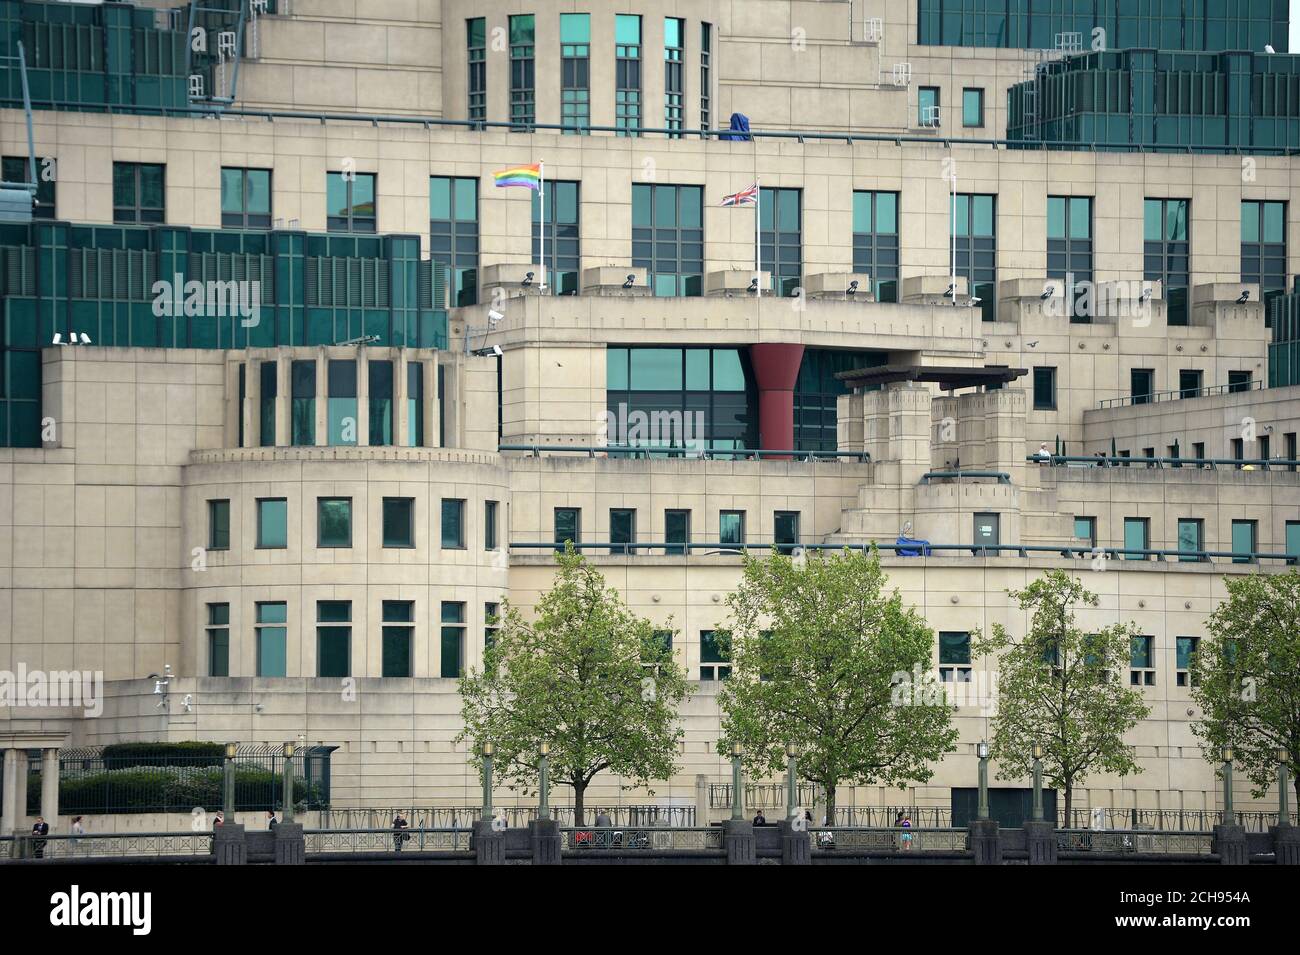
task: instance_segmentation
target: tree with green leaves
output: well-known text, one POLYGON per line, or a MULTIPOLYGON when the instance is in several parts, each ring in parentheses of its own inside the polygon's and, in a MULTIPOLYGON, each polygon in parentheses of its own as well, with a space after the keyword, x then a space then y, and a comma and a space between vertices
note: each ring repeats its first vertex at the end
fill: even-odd
POLYGON ((1000 779, 1020 779, 1031 773, 1033 744, 1041 744, 1044 776, 1051 787, 1063 789, 1066 826, 1070 826, 1074 789, 1096 771, 1124 776, 1141 772, 1133 748, 1123 737, 1151 712, 1139 689, 1127 685, 1120 675, 1129 665, 1134 639, 1141 634, 1136 624, 1115 624, 1087 633, 1076 624, 1076 607, 1096 607, 1100 601, 1080 581, 1061 570, 1050 570, 1021 591, 1007 591, 1031 617, 1025 637, 1015 641, 1001 624, 994 624, 992 636, 975 640, 974 653, 996 657, 996 705, 991 746, 1000 779))
POLYGON ((1229 596, 1209 616, 1207 629, 1210 635, 1193 657, 1191 695, 1202 715, 1192 726, 1207 761, 1219 766, 1223 747, 1233 748, 1234 762, 1243 768, 1258 799, 1277 781, 1278 750, 1285 749, 1296 795, 1300 801, 1300 573, 1293 569, 1284 574, 1255 574, 1239 577, 1224 577, 1229 596))
POLYGON ((492 646, 486 652, 483 672, 473 670, 460 681, 464 728, 456 739, 473 741, 471 760, 481 768, 480 744, 490 741, 494 747, 494 766, 511 787, 536 793, 541 743, 550 744, 549 763, 554 780, 573 789, 576 825, 584 825, 584 793, 598 773, 610 770, 639 786, 672 777, 682 731, 677 722, 677 709, 687 693, 684 671, 674 663, 670 642, 661 642, 651 621, 635 616, 603 576, 569 545, 556 558, 558 567, 552 587, 538 600, 534 620, 526 621, 516 608, 506 603, 492 646))
POLYGON ((823 787, 829 822, 834 820, 837 788, 842 784, 898 786, 931 778, 931 765, 952 749, 958 732, 951 726, 951 708, 944 699, 913 698, 900 705, 897 684, 931 668, 935 635, 914 608, 905 608, 897 590, 886 592, 887 579, 874 546, 870 553, 848 551, 809 557, 774 554, 765 558, 745 557, 742 581, 728 599, 731 619, 726 628, 733 670, 719 692, 723 734, 717 750, 726 756, 733 741, 743 745, 746 769, 757 776, 776 775, 785 767, 785 746, 797 747, 799 776, 823 787))

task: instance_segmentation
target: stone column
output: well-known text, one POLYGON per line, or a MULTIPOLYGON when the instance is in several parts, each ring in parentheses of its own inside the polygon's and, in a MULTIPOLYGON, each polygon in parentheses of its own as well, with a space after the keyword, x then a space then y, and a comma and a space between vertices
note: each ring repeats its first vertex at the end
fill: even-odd
POLYGON ((533 865, 561 865, 562 842, 557 820, 551 819, 537 819, 529 822, 528 826, 532 853, 533 865))
POLYGON ((759 443, 762 449, 788 450, 794 447, 793 406, 793 393, 804 351, 803 344, 764 343, 751 345, 749 351, 758 391, 759 443))
POLYGON ((408 362, 405 350, 400 350, 393 355, 393 442, 396 447, 409 447, 411 429, 408 411, 408 362))
POLYGON ((12 835, 16 830, 18 815, 18 804, 19 788, 17 768, 18 751, 7 747, 3 752, 3 794, 2 815, 0 815, 0 835, 12 835))
POLYGON ((1276 865, 1300 865, 1300 828, 1289 825, 1271 827, 1270 832, 1273 838, 1276 865))
POLYGON ((277 359, 277 380, 275 445, 283 447, 291 445, 292 439, 292 359, 277 359))
POLYGON ((246 359, 243 364, 244 371, 245 395, 239 412, 243 421, 244 447, 258 447, 262 439, 261 430, 261 404, 262 388, 261 361, 246 359))
POLYGON ((369 384, 369 362, 365 355, 366 348, 359 346, 355 360, 356 365, 357 417, 355 429, 357 441, 357 446, 368 446, 373 443, 369 431, 369 397, 370 393, 369 384))
POLYGON ((57 748, 47 748, 42 750, 41 795, 41 814, 49 825, 52 831, 57 828, 59 815, 59 761, 57 748))
POLYGON ((1228 865, 1246 865, 1249 861, 1249 855, 1245 830, 1243 826, 1232 824, 1214 826, 1213 850, 1219 855, 1221 864, 1228 865))
POLYGON ((329 359, 325 347, 319 347, 314 357, 316 364, 315 397, 315 427, 316 431, 314 445, 319 446, 325 446, 329 445, 328 404, 328 377, 329 359))
POLYGON ((1055 827, 1047 821, 1026 820, 1023 825, 1025 833, 1029 865, 1057 864, 1057 844, 1055 827))
POLYGON ((974 864, 979 865, 1000 865, 1002 860, 999 824, 996 820, 986 819, 972 819, 969 825, 970 846, 974 856, 974 864))
POLYGON ((746 820, 729 819, 723 823, 723 840, 726 853, 726 861, 728 865, 756 865, 756 840, 752 823, 746 820))
POLYGON ((795 819, 787 818, 781 824, 781 843, 782 855, 781 860, 783 865, 811 865, 811 839, 807 829, 798 830, 794 828, 795 819))

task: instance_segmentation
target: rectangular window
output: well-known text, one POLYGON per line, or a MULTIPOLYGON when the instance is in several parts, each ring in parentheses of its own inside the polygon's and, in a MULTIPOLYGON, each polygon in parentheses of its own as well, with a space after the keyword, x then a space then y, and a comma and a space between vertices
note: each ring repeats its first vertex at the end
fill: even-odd
POLYGON ((247 397, 247 365, 242 363, 238 367, 238 384, 237 406, 238 436, 237 440, 239 448, 245 447, 245 427, 244 410, 247 397))
POLYGON ((272 498, 270 499, 257 499, 257 549, 287 549, 287 498, 272 498))
POLYGON ((443 601, 441 605, 441 640, 440 677, 445 678, 459 678, 463 673, 464 658, 465 606, 463 602, 443 601))
POLYGON ((1089 324, 1097 304, 1090 296, 1085 299, 1084 284, 1093 281, 1093 257, 1094 251, 1092 217, 1093 198, 1089 197, 1067 196, 1049 196, 1047 202, 1047 274, 1049 279, 1057 279, 1065 283, 1062 293, 1066 302, 1070 304, 1070 323, 1089 324))
POLYGON ((1199 650, 1200 637, 1180 636, 1176 638, 1176 682, 1179 687, 1195 686, 1199 685, 1199 681, 1193 672, 1196 654, 1199 650))
POLYGON ((229 625, 229 603, 208 603, 207 607, 208 677, 229 677, 229 654, 230 648, 229 625))
POLYGON ((1231 535, 1232 551, 1234 555, 1232 563, 1253 563, 1256 559, 1253 555, 1257 550, 1257 520, 1233 520, 1231 526, 1231 535))
POLYGON ((978 556, 998 556, 1000 552, 997 548, 1000 543, 1000 517, 997 513, 987 512, 978 512, 973 515, 973 539, 977 547, 972 553, 978 556))
POLYGON ((546 224, 541 223, 541 198, 536 190, 532 192, 532 262, 542 263, 541 239, 545 237, 545 261, 548 290, 552 295, 577 295, 580 290, 581 255, 580 250, 580 207, 578 182, 558 180, 546 182, 545 208, 546 224))
MULTIPOLYGON (((56 216, 56 178, 57 164, 52 157, 36 157, 36 177, 37 187, 36 200, 32 212, 33 219, 42 220, 54 220, 56 216)), ((5 156, 0 162, 0 181, 11 183, 28 183, 32 181, 30 165, 26 157, 5 156)))
POLYGON ((712 41, 712 27, 710 23, 701 22, 700 84, 700 129, 705 130, 711 129, 711 63, 712 41))
POLYGON ((557 551, 563 550, 566 543, 570 542, 577 544, 581 542, 580 532, 581 512, 580 508, 558 507, 554 509, 554 539, 557 551))
POLYGON ((1244 446, 1244 440, 1239 438, 1230 439, 1230 453, 1232 459, 1239 462, 1245 460, 1244 446))
POLYGON ((317 676, 321 678, 347 678, 350 674, 351 601, 317 601, 317 676))
POLYGON ((665 554, 674 555, 687 554, 690 537, 690 510, 665 510, 665 543, 669 546, 665 546, 665 554))
POLYGON ((945 682, 970 682, 972 678, 971 655, 971 640, 969 632, 956 632, 940 631, 938 635, 940 679, 945 682))
POLYGON ((729 642, 725 632, 713 630, 702 630, 700 634, 700 658, 701 662, 700 673, 700 681, 727 680, 731 671, 729 642))
POLYGON ((1287 203, 1279 201, 1248 201, 1241 202, 1241 282, 1259 284, 1259 295, 1264 304, 1265 327, 1271 327, 1271 309, 1269 305, 1272 299, 1286 293, 1287 275, 1287 245, 1286 241, 1287 203))
POLYGON ((1033 368, 1033 409, 1038 410, 1056 410, 1056 367, 1040 367, 1033 368))
POLYGON ((498 524, 499 502, 487 499, 484 503, 484 549, 489 551, 496 550, 499 546, 499 529, 498 524))
POLYGON ((266 169, 223 167, 221 171, 221 207, 223 227, 258 229, 268 229, 272 226, 271 187, 271 171, 266 169))
POLYGON ((291 403, 292 445, 297 446, 311 446, 315 444, 316 361, 312 360, 296 360, 291 363, 291 403))
POLYGON ((636 510, 632 509, 610 509, 610 541, 612 545, 610 549, 610 554, 626 554, 634 552, 634 548, 630 546, 635 543, 636 532, 635 527, 636 510))
POLYGON ((115 223, 161 223, 165 221, 165 169, 164 165, 124 162, 114 162, 113 167, 113 214, 115 223))
POLYGON ((962 95, 962 119, 963 127, 984 127, 984 90, 980 88, 964 88, 962 95))
POLYGON ((484 605, 484 671, 490 673, 495 673, 495 666, 489 658, 490 652, 494 646, 500 623, 500 609, 499 604, 487 601, 484 605))
POLYGON ((940 123, 940 89, 936 87, 919 87, 918 94, 918 107, 917 122, 920 127, 938 127, 940 123))
POLYGON ((230 546, 230 501, 226 499, 208 500, 208 550, 228 550, 230 546))
MULTIPOLYGON (((632 348, 610 347, 606 350, 606 406, 615 423, 628 422, 621 444, 652 447, 737 449, 755 447, 757 442, 752 379, 745 350, 734 348, 669 348, 653 346, 632 348), (636 423, 641 414, 654 425, 652 430, 636 423)), ((627 452, 612 451, 611 456, 626 456, 627 452)))
POLYGON ((1153 369, 1133 368, 1130 376, 1131 384, 1131 398, 1133 404, 1141 404, 1150 403, 1155 390, 1155 373, 1153 369))
POLYGON ((467 57, 468 65, 467 88, 467 117, 471 120, 486 120, 486 97, 487 93, 486 68, 486 21, 484 17, 467 19, 467 57))
POLYGON ((743 545, 745 541, 745 511, 720 511, 720 519, 719 540, 722 545, 743 545))
MULTIPOLYGON (((1297 455, 1297 432, 1290 432, 1283 435, 1284 443, 1284 449, 1283 460, 1290 462, 1295 462, 1298 460, 1297 455)), ((1298 464, 1292 463, 1287 466, 1287 470, 1294 472, 1297 470, 1298 464)))
POLYGON ((898 302, 900 247, 898 225, 898 192, 855 191, 853 197, 853 270, 869 276, 878 302, 898 302))
POLYGON ((778 551, 783 554, 790 554, 800 542, 800 513, 795 511, 775 511, 774 516, 774 542, 777 546, 778 551))
POLYGON ((524 130, 535 124, 535 43, 534 14, 509 16, 509 34, 511 65, 511 115, 512 131, 524 130))
POLYGON ((1286 521, 1285 526, 1285 539, 1286 553, 1288 557, 1288 564, 1295 564, 1300 563, 1300 521, 1286 521))
POLYGON ((1250 386, 1252 381, 1252 372, 1248 370, 1239 370, 1235 371, 1229 371, 1228 380, 1228 393, 1238 393, 1250 390, 1250 386))
POLYGON ((373 446, 391 446, 394 442, 393 410, 394 404, 394 366, 391 360, 371 360, 367 361, 368 393, 368 445, 373 446))
POLYGON ((696 186, 633 184, 632 266, 648 269, 650 287, 655 296, 697 296, 702 294, 703 260, 702 187, 696 186))
POLYGON ((318 548, 350 548, 352 544, 352 498, 322 497, 317 500, 318 548))
POLYGON ((465 504, 464 499, 442 499, 441 504, 441 547, 445 549, 466 549, 464 520, 465 504))
POLYGON ((1162 281, 1169 326, 1187 326, 1189 321, 1190 252, 1189 232, 1190 214, 1190 199, 1144 199, 1144 278, 1149 281, 1162 281))
MULTIPOLYGON (((1124 520, 1124 551, 1142 551, 1149 550, 1149 518, 1127 517, 1124 520)), ((1137 553, 1125 553, 1124 560, 1148 560, 1150 556, 1137 553)))
POLYGON ((801 188, 765 188, 760 189, 760 269, 771 273, 770 289, 783 296, 793 296, 801 283, 802 269, 801 188))
POLYGON ((1135 636, 1131 638, 1130 683, 1135 686, 1151 686, 1156 684, 1153 645, 1153 636, 1135 636))
POLYGON ((353 360, 328 360, 327 365, 327 398, 328 442, 329 446, 354 446, 358 444, 358 408, 357 363, 353 360))
POLYGON ((479 230, 478 197, 478 178, 434 176, 430 178, 430 258, 450 269, 451 282, 447 297, 451 308, 478 304, 479 230))
POLYGON ((415 546, 414 537, 414 499, 384 497, 382 503, 383 547, 388 548, 411 548, 415 546))
POLYGON ((407 368, 408 445, 414 447, 421 447, 424 443, 424 366, 422 362, 408 362, 407 368))
POLYGON ((256 676, 261 677, 286 677, 287 645, 287 627, 286 602, 257 602, 256 607, 257 666, 256 676))
POLYGON ((616 14, 615 21, 615 121, 621 135, 638 135, 633 131, 641 126, 641 17, 637 15, 616 14))
POLYGON ((1178 550, 1182 552, 1178 558, 1180 562, 1198 562, 1206 559, 1197 553, 1203 550, 1203 519, 1181 518, 1177 522, 1178 536, 1178 550))
MULTIPOLYGON (((273 447, 276 442, 276 408, 278 397, 278 361, 264 361, 259 363, 260 392, 259 427, 260 432, 259 441, 261 447, 273 447)), ((241 421, 242 419, 242 401, 241 403, 241 421)))
POLYGON ((590 124, 589 57, 590 45, 590 15, 585 13, 560 14, 561 68, 561 124, 565 133, 582 133, 590 124))
POLYGON ((376 174, 349 171, 327 173, 327 229, 333 232, 351 232, 374 233, 376 229, 376 174))
MULTIPOLYGON (((664 113, 666 130, 679 131, 683 128, 684 100, 684 60, 685 20, 677 18, 666 18, 664 22, 664 51, 665 69, 664 82, 665 96, 664 113)), ((669 132, 669 138, 680 138, 680 132, 669 132)))
POLYGON ((410 601, 386 601, 382 601, 382 676, 403 678, 413 676, 412 655, 414 635, 414 604, 410 601))
POLYGON ((966 276, 971 295, 979 300, 983 322, 996 321, 996 293, 997 271, 996 236, 996 196, 989 194, 959 194, 950 201, 953 207, 953 224, 957 276, 966 276))
POLYGON ((1074 521, 1074 539, 1085 541, 1089 547, 1096 547, 1097 543, 1096 532, 1096 518, 1089 516, 1075 516, 1074 521))
POLYGON ((1183 369, 1179 371, 1179 398, 1198 398, 1203 386, 1203 371, 1183 369))

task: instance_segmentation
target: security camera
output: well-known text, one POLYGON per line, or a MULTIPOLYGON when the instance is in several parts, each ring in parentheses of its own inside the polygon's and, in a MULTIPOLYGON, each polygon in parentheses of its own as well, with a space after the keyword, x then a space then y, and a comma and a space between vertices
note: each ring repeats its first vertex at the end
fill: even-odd
POLYGON ((528 271, 520 283, 521 287, 528 287, 532 284, 534 277, 534 272, 528 271))
POLYGON ((504 319, 504 313, 491 308, 488 313, 488 318, 489 324, 494 326, 504 319))
POLYGON ((967 303, 969 307, 974 307, 978 305, 982 302, 982 298, 975 296, 977 297, 971 297, 967 303))
POLYGON ((633 287, 635 283, 635 274, 628 274, 625 281, 621 288, 628 289, 633 287))
POLYGON ((954 294, 955 290, 955 284, 950 284, 944 292, 944 296, 948 296, 954 294))
POLYGON ((1248 289, 1242 291, 1240 295, 1236 301, 1236 304, 1243 304, 1247 302, 1250 296, 1250 292, 1248 289))
POLYGON ((1139 299, 1139 303, 1146 303, 1151 297, 1153 292, 1152 288, 1148 287, 1141 292, 1139 299))
POLYGON ((846 290, 846 295, 853 296, 857 293, 859 286, 859 280, 851 280, 846 290))
POLYGON ((1040 296, 1041 301, 1052 297, 1055 291, 1054 286, 1048 284, 1040 296))
POLYGON ((758 277, 754 277, 751 281, 748 290, 749 292, 753 293, 758 291, 759 281, 758 277))
POLYGON ((1276 52, 1274 48, 1271 44, 1265 44, 1264 52, 1268 54, 1273 54, 1276 52))
POLYGON ((470 353, 477 357, 500 357, 503 353, 500 345, 494 345, 475 350, 470 353))

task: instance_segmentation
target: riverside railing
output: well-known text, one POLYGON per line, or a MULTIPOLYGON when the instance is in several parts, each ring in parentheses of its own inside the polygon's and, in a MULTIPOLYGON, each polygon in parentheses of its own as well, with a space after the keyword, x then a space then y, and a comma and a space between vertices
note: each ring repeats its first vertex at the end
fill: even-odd
POLYGON ((1119 854, 1133 853, 1167 855, 1205 856, 1212 854, 1213 832, 1173 832, 1154 830, 1097 830, 1063 829, 1056 831, 1057 849, 1062 852, 1093 852, 1119 854))
POLYGON ((545 455, 570 454, 585 454, 588 458, 605 457, 613 459, 648 459, 652 458, 714 460, 759 460, 779 458, 801 461, 826 461, 845 460, 858 463, 870 463, 870 453, 863 451, 829 451, 750 449, 722 449, 632 445, 585 446, 521 444, 499 445, 498 452, 524 453, 535 458, 545 455))
POLYGON ((472 831, 469 827, 452 829, 444 828, 433 829, 416 827, 398 829, 351 828, 347 829, 304 829, 305 850, 306 854, 349 853, 442 852, 469 852, 472 831))
POLYGON ((724 848, 722 827, 713 826, 708 828, 634 827, 584 828, 560 827, 562 851, 579 851, 605 849, 659 851, 720 851, 724 848))
MULTIPOLYGON (((389 827, 399 811, 411 829, 444 829, 470 828, 482 818, 482 806, 451 807, 331 808, 320 813, 321 831, 351 829, 381 829, 389 827)), ((584 821, 593 821, 600 812, 607 815, 613 824, 623 826, 646 826, 693 827, 695 823, 695 806, 661 806, 650 804, 611 806, 592 805, 584 808, 584 821)), ((492 811, 505 819, 508 828, 524 828, 537 817, 537 807, 497 807, 492 811)), ((574 826, 574 807, 551 805, 549 814, 561 825, 574 826)))
POLYGON ((948 853, 968 851, 968 830, 961 828, 913 828, 818 827, 809 829, 812 851, 817 852, 877 851, 900 852, 937 852, 948 853))
POLYGON ((1295 472, 1300 465, 1300 461, 1293 459, 1254 458, 1250 459, 1228 458, 1142 457, 1116 455, 1098 455, 1086 456, 1074 455, 1036 454, 1025 457, 1027 462, 1047 466, 1115 468, 1127 468, 1138 466, 1155 469, 1194 469, 1217 470, 1220 466, 1239 470, 1276 471, 1295 472))
POLYGON ((43 836, 20 835, 0 841, 0 858, 34 860, 68 860, 106 858, 166 859, 170 861, 187 857, 194 861, 208 861, 211 853, 211 832, 162 832, 71 834, 51 834, 43 836))
POLYGON ((1265 383, 1263 379, 1254 379, 1248 382, 1223 384, 1193 389, 1183 389, 1154 392, 1143 395, 1136 395, 1100 400, 1098 407, 1102 409, 1162 402, 1174 400, 1185 400, 1216 395, 1238 393, 1262 389, 1265 383))

